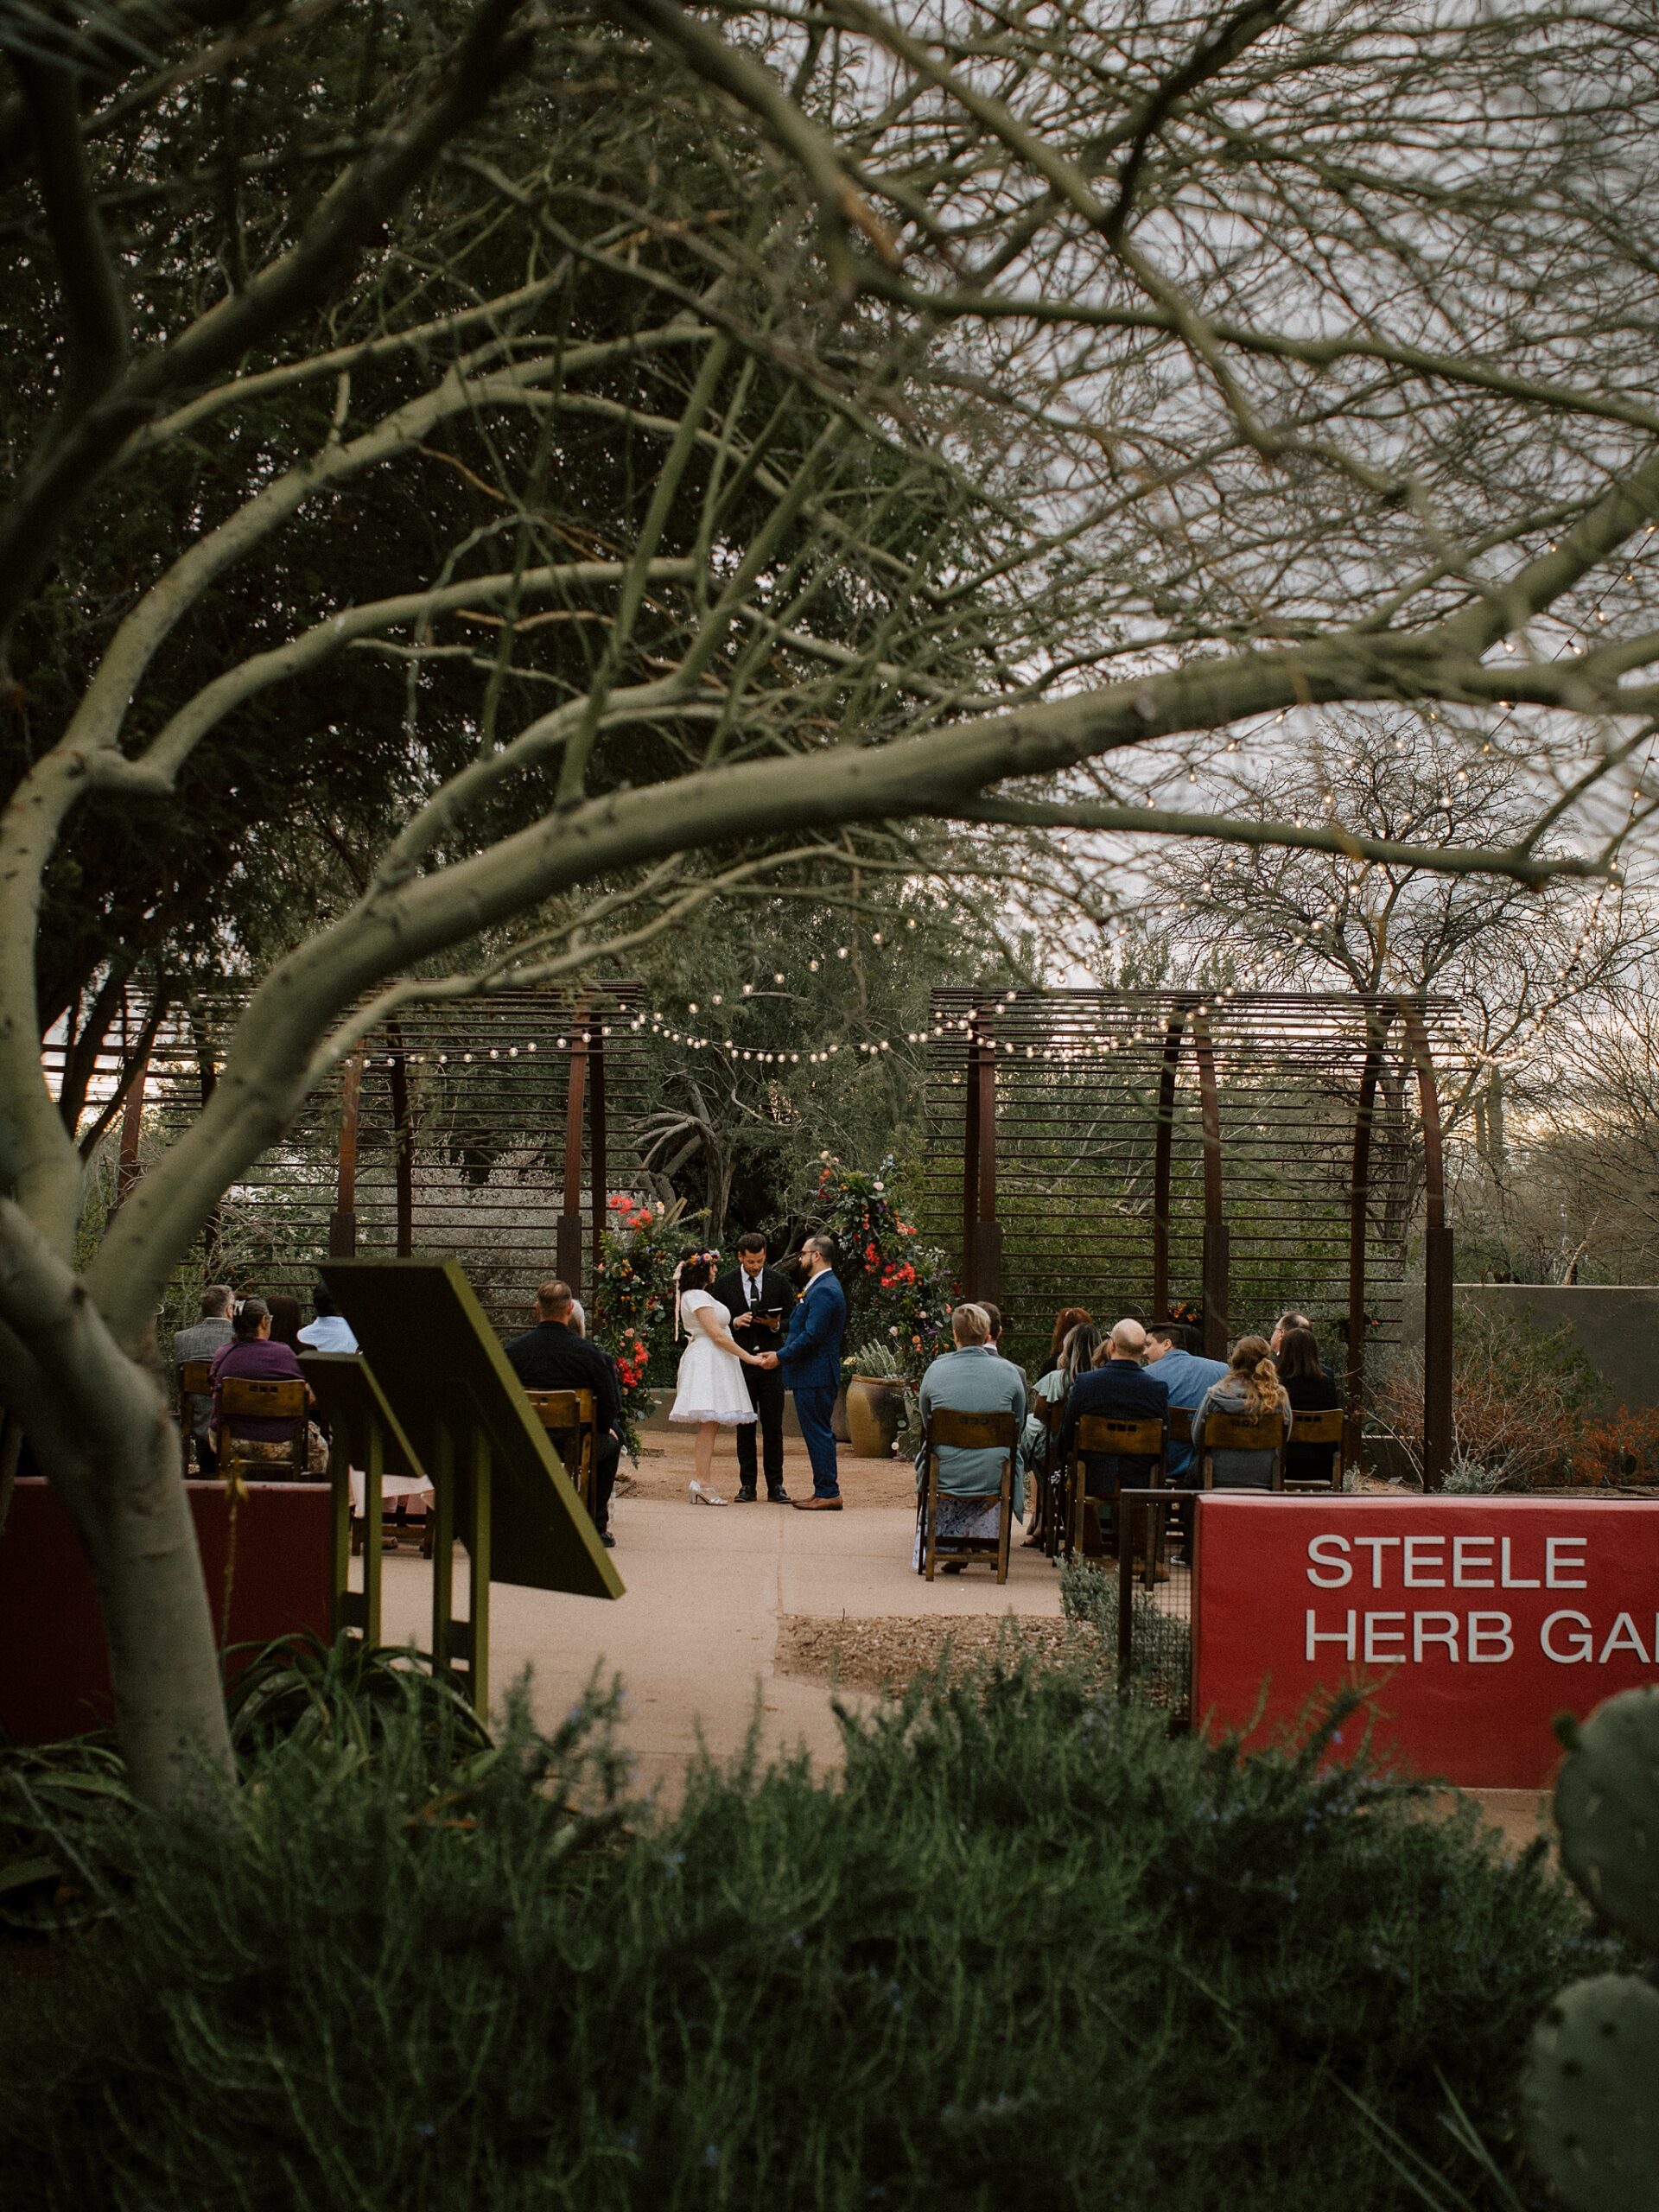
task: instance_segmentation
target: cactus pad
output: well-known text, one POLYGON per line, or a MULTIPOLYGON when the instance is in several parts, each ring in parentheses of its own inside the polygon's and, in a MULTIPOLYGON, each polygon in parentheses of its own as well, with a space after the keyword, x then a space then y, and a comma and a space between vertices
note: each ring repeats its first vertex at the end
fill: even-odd
POLYGON ((1646 1953, 1659 1955, 1659 1687, 1624 1691, 1600 1707, 1585 1724, 1559 1777, 1554 1801, 1564 1866, 1605 1919, 1646 1953))
POLYGON ((1635 1976, 1606 1975, 1573 1984, 1551 2007, 1535 2034, 1525 2078, 1529 2144, 1533 2156, 1574 2212, 1652 2212, 1659 2196, 1659 1992, 1635 1976))

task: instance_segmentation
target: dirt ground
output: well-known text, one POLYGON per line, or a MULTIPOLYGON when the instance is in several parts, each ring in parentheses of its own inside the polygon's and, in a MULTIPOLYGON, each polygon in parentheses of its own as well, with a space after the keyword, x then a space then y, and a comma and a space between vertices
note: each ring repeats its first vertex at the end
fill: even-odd
POLYGON ((896 1694, 917 1675, 933 1672, 944 1660, 952 1673, 996 1654, 1059 1662, 1073 1641, 1063 1620, 1009 1615, 999 1617, 826 1618, 788 1614, 780 1618, 774 1664, 783 1675, 836 1687, 896 1694))

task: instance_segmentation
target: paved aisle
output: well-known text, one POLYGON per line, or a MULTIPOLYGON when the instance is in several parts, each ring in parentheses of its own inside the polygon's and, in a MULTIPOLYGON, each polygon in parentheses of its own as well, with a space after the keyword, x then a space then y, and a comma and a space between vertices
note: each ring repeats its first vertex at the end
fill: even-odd
MULTIPOLYGON (((642 1782, 674 1789, 701 1739, 719 1758, 739 1750, 760 1700, 763 1743, 770 1750, 804 1745, 817 1763, 832 1763, 839 1747, 828 1688, 776 1675, 773 1663, 780 1613, 830 1616, 1058 1614, 1058 1575, 1035 1552, 1016 1553, 1004 1588, 982 1571, 925 1585, 909 1567, 914 1513, 902 1503, 857 1504, 857 1493, 893 1496, 893 1470, 870 1468, 861 1484, 861 1462, 849 1462, 842 1478, 850 1504, 841 1515, 811 1515, 765 1504, 716 1510, 693 1506, 681 1496, 632 1496, 617 1503, 615 1560, 627 1593, 613 1604, 497 1585, 493 1594, 492 1675, 496 1695, 530 1664, 535 1710, 549 1720, 563 1713, 597 1666, 622 1676, 629 1698, 623 1738, 638 1757, 642 1782)), ((388 1641, 429 1641, 430 1565, 405 1552, 385 1559, 384 1627, 388 1641)), ((810 1489, 798 1447, 791 1454, 785 1479, 803 1496, 810 1489)), ((464 1557, 457 1554, 456 1599, 464 1604, 464 1557)))

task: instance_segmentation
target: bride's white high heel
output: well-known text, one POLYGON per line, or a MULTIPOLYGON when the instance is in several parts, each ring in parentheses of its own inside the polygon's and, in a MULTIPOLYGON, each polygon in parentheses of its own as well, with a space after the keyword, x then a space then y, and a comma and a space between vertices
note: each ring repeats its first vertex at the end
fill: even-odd
POLYGON ((712 1488, 693 1478, 689 1482, 689 1496, 693 1503, 715 1507, 727 1505, 729 1502, 712 1488))

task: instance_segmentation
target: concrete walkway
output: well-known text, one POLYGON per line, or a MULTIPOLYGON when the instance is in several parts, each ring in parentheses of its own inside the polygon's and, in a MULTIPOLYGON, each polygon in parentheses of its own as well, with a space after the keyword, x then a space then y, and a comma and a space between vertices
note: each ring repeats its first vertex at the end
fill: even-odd
MULTIPOLYGON (((622 1734, 645 1785, 674 1793, 701 1744, 720 1758, 738 1752, 758 1715, 762 1748, 770 1752, 804 1747, 816 1764, 834 1764, 840 1745, 829 1690, 773 1671, 780 1617, 1059 1614, 1058 1574, 1035 1551, 1015 1551, 1006 1586, 982 1570, 927 1585, 910 1567, 914 1509, 890 1501, 905 1490, 908 1471, 842 1457, 843 1513, 817 1516, 765 1503, 716 1509, 691 1505, 683 1491, 691 1469, 689 1441, 671 1437, 648 1465, 650 1493, 618 1499, 614 1560, 627 1590, 613 1603, 495 1585, 493 1592, 491 1671, 495 1698, 529 1665, 534 1711, 547 1722, 561 1717, 594 1673, 621 1675, 628 1699, 622 1734)), ((429 1643, 430 1565, 407 1551, 384 1559, 383 1627, 387 1641, 429 1643)), ((786 1452, 785 1483, 797 1496, 811 1491, 804 1450, 793 1444, 786 1452)), ((716 1484, 729 1497, 735 1487, 730 1466, 717 1464, 716 1484)), ((457 1558, 456 1604, 464 1607, 465 1558, 457 1558)))

